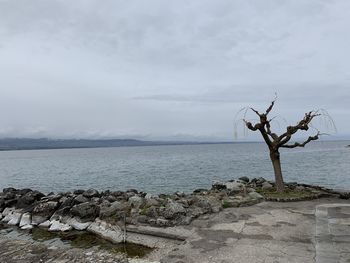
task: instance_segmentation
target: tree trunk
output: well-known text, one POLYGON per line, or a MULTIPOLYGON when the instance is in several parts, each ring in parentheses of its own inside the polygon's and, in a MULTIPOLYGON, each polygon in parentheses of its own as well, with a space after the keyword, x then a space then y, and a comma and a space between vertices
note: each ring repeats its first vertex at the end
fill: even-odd
POLYGON ((277 192, 283 192, 285 188, 284 185, 282 174, 280 158, 280 155, 278 150, 271 150, 270 153, 270 157, 273 165, 275 177, 276 188, 277 192))

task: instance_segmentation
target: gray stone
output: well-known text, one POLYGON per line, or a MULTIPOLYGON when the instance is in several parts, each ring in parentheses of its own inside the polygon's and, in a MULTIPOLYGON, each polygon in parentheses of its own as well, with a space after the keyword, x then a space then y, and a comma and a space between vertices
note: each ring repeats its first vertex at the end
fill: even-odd
POLYGON ((251 192, 247 194, 249 195, 248 196, 254 199, 261 200, 265 198, 260 194, 256 192, 251 192))
POLYGON ((89 198, 95 197, 99 197, 100 195, 98 191, 94 189, 90 189, 88 190, 83 192, 83 196, 89 198))
POLYGON ((108 206, 101 206, 100 210, 100 214, 99 214, 101 219, 113 216, 114 215, 119 211, 121 211, 123 208, 123 206, 121 202, 116 201, 114 202, 108 206))
POLYGON ((136 208, 140 208, 144 202, 144 199, 143 198, 136 195, 131 197, 130 197, 128 201, 132 207, 136 208))
POLYGON ((74 203, 78 204, 88 202, 89 200, 89 199, 81 194, 79 195, 78 196, 74 198, 74 203))
POLYGON ((170 199, 169 198, 163 214, 166 219, 173 219, 181 215, 186 213, 186 209, 183 206, 183 205, 176 202, 170 199))
POLYGON ((273 185, 266 181, 262 183, 262 189, 265 190, 272 190, 274 188, 273 185))
POLYGON ((243 176, 238 179, 246 183, 249 183, 250 180, 247 176, 243 176))
POLYGON ((99 208, 95 203, 87 202, 85 203, 79 204, 72 207, 71 212, 72 215, 75 216, 79 217, 83 222, 92 221, 99 215, 99 208))
POLYGON ((123 231, 120 227, 116 225, 112 225, 106 222, 96 218, 95 222, 91 223, 89 227, 88 226, 87 231, 91 232, 113 242, 118 243, 122 242, 124 239, 123 231))

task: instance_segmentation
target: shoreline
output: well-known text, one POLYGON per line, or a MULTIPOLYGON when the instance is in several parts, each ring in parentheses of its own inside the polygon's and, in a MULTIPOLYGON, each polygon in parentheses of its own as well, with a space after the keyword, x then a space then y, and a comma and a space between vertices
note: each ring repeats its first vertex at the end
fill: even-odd
POLYGON ((254 206, 265 201, 286 202, 297 203, 301 201, 330 197, 335 200, 350 199, 350 193, 342 193, 323 187, 294 183, 286 183, 286 188, 294 194, 290 196, 280 196, 273 192, 274 183, 263 178, 252 178, 242 177, 238 180, 233 180, 226 182, 215 182, 210 189, 198 189, 189 194, 178 192, 171 194, 162 194, 156 195, 139 192, 135 189, 130 189, 126 191, 99 191, 92 189, 61 193, 50 193, 46 195, 38 191, 26 189, 5 188, 0 195, 0 218, 3 223, 28 231, 38 227, 50 232, 86 231, 114 243, 129 242, 164 252, 174 248, 180 245, 193 235, 191 228, 196 221, 206 221, 210 218, 219 216, 227 210, 254 206))

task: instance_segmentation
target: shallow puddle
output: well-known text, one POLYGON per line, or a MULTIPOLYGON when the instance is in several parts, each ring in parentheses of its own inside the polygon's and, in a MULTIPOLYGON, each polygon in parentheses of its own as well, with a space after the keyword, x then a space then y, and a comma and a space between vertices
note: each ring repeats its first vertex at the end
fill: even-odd
POLYGON ((141 258, 145 256, 154 249, 140 245, 132 243, 125 243, 115 244, 111 242, 101 238, 91 233, 84 231, 55 232, 50 232, 45 229, 37 228, 37 227, 31 230, 21 230, 16 227, 12 227, 5 224, 0 223, 0 235, 6 236, 10 238, 40 242, 45 244, 49 246, 66 247, 74 247, 78 248, 87 249, 94 247, 111 252, 116 253, 125 253, 129 257, 137 257, 141 258))

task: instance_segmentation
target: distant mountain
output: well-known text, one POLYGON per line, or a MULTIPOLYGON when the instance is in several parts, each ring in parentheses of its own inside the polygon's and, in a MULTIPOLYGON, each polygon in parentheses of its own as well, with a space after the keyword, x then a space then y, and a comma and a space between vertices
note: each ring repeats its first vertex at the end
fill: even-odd
POLYGON ((200 142, 175 142, 153 141, 146 141, 131 139, 102 139, 98 140, 82 139, 51 139, 43 138, 39 139, 21 138, 5 138, 0 140, 0 151, 9 150, 19 150, 42 149, 52 149, 75 148, 87 148, 110 147, 135 146, 144 146, 167 145, 172 145, 195 144, 203 144, 200 142))

